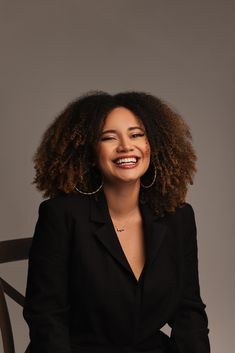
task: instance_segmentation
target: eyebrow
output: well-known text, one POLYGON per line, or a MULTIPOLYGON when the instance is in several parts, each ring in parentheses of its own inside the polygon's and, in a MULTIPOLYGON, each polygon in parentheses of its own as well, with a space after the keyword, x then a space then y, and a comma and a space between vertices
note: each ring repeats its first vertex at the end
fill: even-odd
MULTIPOLYGON (((132 126, 134 127, 130 127, 126 130, 131 131, 137 129, 139 129, 143 131, 144 133, 144 129, 139 126, 132 126)), ((116 133, 117 131, 113 129, 109 129, 111 130, 106 130, 102 132, 101 131, 101 135, 105 134, 106 133, 116 133)))

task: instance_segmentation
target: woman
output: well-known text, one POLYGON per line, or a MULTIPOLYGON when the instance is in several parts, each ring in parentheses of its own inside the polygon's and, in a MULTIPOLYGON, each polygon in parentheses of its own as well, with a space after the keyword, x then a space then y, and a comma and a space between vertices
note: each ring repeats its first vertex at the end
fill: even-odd
POLYGON ((23 314, 30 330, 29 353, 172 353, 210 353, 208 319, 200 293, 198 270, 196 225, 193 207, 185 201, 188 183, 193 184, 196 156, 191 143, 191 133, 185 121, 160 99, 150 94, 141 92, 127 92, 111 95, 101 91, 90 91, 67 106, 46 131, 34 158, 36 173, 34 183, 47 199, 40 204, 38 218, 30 251, 26 297, 23 314), (166 323, 172 328, 170 337, 160 330, 166 323))

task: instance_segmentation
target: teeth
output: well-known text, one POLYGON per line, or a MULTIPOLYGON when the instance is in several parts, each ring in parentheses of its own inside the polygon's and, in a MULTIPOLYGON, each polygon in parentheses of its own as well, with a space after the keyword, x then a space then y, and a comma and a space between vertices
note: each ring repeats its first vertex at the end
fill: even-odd
POLYGON ((124 163, 128 163, 132 162, 130 163, 135 163, 137 162, 137 158, 133 157, 134 158, 123 158, 119 159, 116 161, 114 162, 118 164, 124 163))

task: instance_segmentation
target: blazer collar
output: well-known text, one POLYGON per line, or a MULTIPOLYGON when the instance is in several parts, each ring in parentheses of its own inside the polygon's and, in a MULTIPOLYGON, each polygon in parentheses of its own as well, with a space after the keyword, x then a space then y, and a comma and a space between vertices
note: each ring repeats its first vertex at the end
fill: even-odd
MULTIPOLYGON (((114 228, 109 211, 106 197, 104 192, 102 189, 97 196, 97 200, 92 196, 90 199, 90 219, 94 224, 93 233, 103 245, 108 252, 128 271, 135 277, 122 248, 114 228)), ((146 253, 146 259, 144 268, 152 263, 155 259, 166 235, 168 227, 161 217, 156 216, 149 206, 146 204, 140 204, 140 210, 143 218, 146 253)))

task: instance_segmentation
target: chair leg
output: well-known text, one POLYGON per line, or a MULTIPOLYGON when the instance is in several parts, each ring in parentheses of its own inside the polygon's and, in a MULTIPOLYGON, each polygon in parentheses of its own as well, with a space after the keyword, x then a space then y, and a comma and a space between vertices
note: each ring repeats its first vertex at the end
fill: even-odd
POLYGON ((0 277, 0 325, 2 338, 3 344, 4 353, 15 353, 14 343, 12 329, 10 321, 9 313, 7 307, 7 305, 3 289, 2 283, 0 277))

